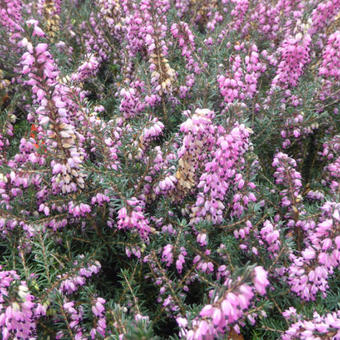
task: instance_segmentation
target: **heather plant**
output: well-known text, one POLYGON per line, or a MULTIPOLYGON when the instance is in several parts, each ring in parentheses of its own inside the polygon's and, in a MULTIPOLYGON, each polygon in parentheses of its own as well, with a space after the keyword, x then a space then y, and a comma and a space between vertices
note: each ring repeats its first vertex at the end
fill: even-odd
POLYGON ((339 71, 340 61, 339 0, 292 1, 204 0, 65 0, 0 0, 0 339, 185 339, 198 340, 221 339, 340 339, 340 176, 339 71))

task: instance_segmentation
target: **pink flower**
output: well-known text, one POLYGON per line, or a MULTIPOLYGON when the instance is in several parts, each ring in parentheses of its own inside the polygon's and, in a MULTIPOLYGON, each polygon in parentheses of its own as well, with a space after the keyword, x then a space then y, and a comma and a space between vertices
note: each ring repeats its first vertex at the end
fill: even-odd
POLYGON ((311 260, 311 259, 315 258, 316 254, 315 250, 309 247, 310 248, 308 248, 302 252, 302 256, 307 260, 311 260))
POLYGON ((49 46, 45 43, 39 43, 35 48, 35 50, 36 54, 40 55, 41 54, 46 51, 47 51, 48 47, 49 46))
POLYGON ((33 32, 33 36, 36 36, 41 37, 45 36, 45 34, 41 28, 39 26, 35 25, 34 28, 33 32))
POLYGON ((201 310, 200 315, 202 317, 210 317, 212 314, 214 310, 213 306, 211 305, 207 305, 201 310))
POLYGON ((254 270, 254 274, 253 281, 255 288, 260 295, 264 295, 266 292, 266 288, 269 284, 269 282, 267 278, 267 273, 263 268, 262 266, 257 266, 254 270))

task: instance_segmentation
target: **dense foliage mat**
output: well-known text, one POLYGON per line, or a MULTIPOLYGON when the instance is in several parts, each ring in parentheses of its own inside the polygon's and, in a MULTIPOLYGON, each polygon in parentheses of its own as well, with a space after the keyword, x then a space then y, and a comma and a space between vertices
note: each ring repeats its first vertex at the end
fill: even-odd
POLYGON ((340 118, 340 61, 339 0, 35 0, 0 0, 0 335, 1 339, 253 339, 340 339, 340 118))

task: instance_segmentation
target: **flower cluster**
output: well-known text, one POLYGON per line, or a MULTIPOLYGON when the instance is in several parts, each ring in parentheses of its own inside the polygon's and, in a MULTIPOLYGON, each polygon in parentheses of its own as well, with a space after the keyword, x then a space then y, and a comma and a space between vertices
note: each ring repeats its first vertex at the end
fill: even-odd
POLYGON ((144 215, 142 207, 144 203, 134 197, 127 201, 127 207, 122 207, 118 212, 118 218, 117 229, 129 229, 134 232, 138 232, 143 239, 147 239, 150 232, 151 231, 150 224, 146 216, 144 215))
POLYGON ((36 98, 38 107, 35 111, 34 117, 41 127, 38 133, 38 137, 46 139, 46 147, 48 151, 58 155, 51 161, 53 190, 65 193, 73 192, 78 190, 84 188, 84 175, 80 171, 81 162, 84 158, 84 154, 77 142, 77 137, 73 121, 76 117, 72 116, 71 112, 76 110, 70 98, 70 90, 64 85, 57 82, 59 72, 48 50, 48 44, 41 43, 34 47, 26 39, 25 44, 28 51, 23 56, 21 62, 23 66, 22 72, 30 77, 26 84, 32 86, 32 91, 36 98), (49 93, 53 89, 52 95, 49 93))
POLYGON ((312 319, 305 319, 299 314, 297 312, 295 308, 291 308, 283 313, 284 317, 292 322, 289 328, 282 336, 282 340, 286 340, 303 339, 301 340, 326 338, 331 339, 337 339, 340 335, 340 313, 339 311, 322 315, 316 312, 314 312, 312 319))
POLYGON ((106 325, 105 308, 104 304, 106 303, 105 299, 98 297, 100 298, 96 298, 91 309, 96 318, 96 327, 92 328, 90 332, 91 338, 92 339, 96 339, 97 334, 104 337, 105 335, 106 325))
MULTIPOLYGON (((80 286, 86 285, 85 284, 87 279, 96 274, 100 271, 101 266, 99 262, 97 261, 96 261, 92 263, 89 263, 87 267, 80 268, 77 272, 76 274, 70 275, 67 274, 62 277, 59 278, 61 281, 59 288, 58 287, 59 291, 67 295, 71 294, 78 290, 80 286)), ((74 266, 78 266, 78 260, 73 263, 74 266)), ((82 258, 84 257, 79 257, 82 258)))
MULTIPOLYGON (((205 165, 205 171, 199 179, 198 188, 201 189, 197 196, 196 202, 192 209, 192 222, 199 222, 203 217, 215 223, 221 223, 223 219, 224 199, 233 186, 233 180, 238 173, 238 170, 244 161, 243 155, 248 148, 248 139, 250 135, 250 131, 243 125, 236 126, 228 133, 222 134, 217 138, 216 145, 216 149, 212 152, 211 159, 205 165)), ((249 201, 255 201, 255 196, 249 192, 249 201)), ((240 188, 242 187, 239 181, 236 185, 240 188)))
POLYGON ((164 128, 164 124, 156 118, 155 118, 150 122, 150 126, 147 127, 143 129, 141 136, 139 138, 140 143, 142 144, 142 148, 143 148, 154 139, 158 137, 162 134, 164 128))
POLYGON ((171 32, 174 37, 178 40, 178 43, 182 50, 182 56, 185 57, 187 63, 186 68, 190 71, 194 71, 194 73, 200 73, 201 69, 197 61, 196 62, 193 55, 195 51, 195 47, 194 36, 191 31, 187 23, 183 22, 178 23, 180 24, 174 23, 171 27, 171 32))
POLYGON ((36 320, 41 317, 46 315, 46 308, 39 303, 35 303, 35 297, 30 292, 25 281, 20 281, 19 275, 14 271, 3 271, 0 265, 0 324, 1 338, 5 340, 14 338, 25 339, 36 337, 36 320))
POLYGON ((272 163, 272 166, 276 168, 274 175, 276 184, 281 185, 286 188, 280 191, 281 201, 282 206, 287 208, 292 211, 294 219, 299 213, 298 207, 302 204, 298 204, 302 201, 301 200, 300 190, 302 186, 301 178, 301 174, 297 171, 295 169, 297 165, 295 160, 288 156, 287 154, 281 152, 276 154, 272 163))
POLYGON ((310 59, 309 54, 311 41, 311 37, 308 33, 304 35, 299 32, 295 36, 291 36, 284 40, 280 49, 281 61, 279 62, 277 72, 272 82, 272 88, 278 87, 287 88, 291 86, 296 86, 300 77, 303 73, 304 66, 308 63, 310 59))
POLYGON ((224 98, 224 101, 229 104, 238 101, 243 101, 246 99, 252 98, 257 92, 257 85, 259 77, 266 69, 266 65, 260 61, 257 45, 252 45, 249 50, 249 55, 245 56, 244 60, 238 55, 232 57, 230 61, 231 66, 227 76, 220 75, 217 79, 221 94, 224 98))
POLYGON ((119 94, 121 98, 121 102, 120 107, 121 112, 125 113, 124 116, 126 118, 130 118, 142 112, 145 108, 145 104, 141 99, 141 93, 140 93, 143 88, 144 85, 142 83, 140 84, 136 82, 135 84, 131 84, 131 88, 123 88, 120 92, 119 94))
POLYGON ((191 191, 197 183, 197 179, 203 165, 207 159, 208 155, 212 150, 216 138, 215 134, 216 128, 211 122, 215 115, 213 111, 206 109, 196 109, 193 115, 180 125, 180 130, 184 135, 182 145, 179 149, 178 153, 179 159, 178 163, 179 167, 175 175, 177 180, 177 190, 181 191, 184 194, 191 191))
POLYGON ((339 265, 340 256, 339 255, 340 240, 338 233, 340 219, 339 210, 339 204, 332 202, 326 202, 322 207, 322 216, 318 222, 310 221, 306 222, 307 236, 304 242, 307 247, 301 252, 301 256, 290 255, 291 264, 288 269, 288 283, 290 284, 292 291, 307 300, 314 300, 318 292, 322 292, 322 296, 326 297, 329 286, 328 282, 330 277, 339 265))
POLYGON ((312 13, 312 26, 310 30, 311 34, 314 34, 323 29, 333 18, 338 12, 339 8, 340 8, 340 4, 339 0, 334 0, 336 1, 326 1, 319 3, 312 13))
MULTIPOLYGON (((65 300, 62 307, 65 316, 69 326, 69 329, 72 335, 75 334, 75 338, 83 340, 86 336, 83 336, 84 331, 81 326, 81 323, 83 319, 84 312, 82 307, 81 306, 77 309, 76 305, 74 301, 69 301, 65 300)), ((56 339, 63 339, 63 338, 68 335, 63 331, 59 331, 56 335, 56 339)))
POLYGON ((85 56, 85 61, 80 65, 78 69, 75 73, 70 76, 71 80, 75 82, 81 82, 92 76, 98 71, 99 65, 98 59, 93 55, 87 55, 89 56, 85 56))
POLYGON ((276 255, 280 249, 281 243, 280 238, 280 234, 279 229, 274 226, 273 225, 269 220, 266 220, 263 225, 263 226, 260 231, 261 240, 262 240, 260 244, 263 244, 266 248, 271 254, 276 255))
POLYGON ((327 44, 323 52, 322 61, 321 65, 319 69, 319 73, 322 77, 327 78, 334 77, 335 81, 340 79, 340 70, 339 72, 340 64, 340 56, 339 52, 340 42, 340 31, 336 31, 336 32, 330 35, 328 39, 327 44))
MULTIPOLYGON (((219 335, 225 333, 225 331, 238 322, 245 316, 245 312, 249 309, 252 300, 255 296, 256 292, 263 296, 269 283, 267 279, 267 274, 262 267, 255 267, 253 274, 253 287, 245 283, 235 282, 227 278, 225 285, 227 290, 222 296, 216 295, 211 304, 206 305, 200 312, 198 317, 191 322, 191 329, 186 329, 188 326, 188 321, 182 317, 178 317, 176 320, 181 329, 181 333, 185 336, 186 339, 196 340, 201 339, 214 339, 219 335)), ((254 318, 253 315, 250 319, 254 318)))

